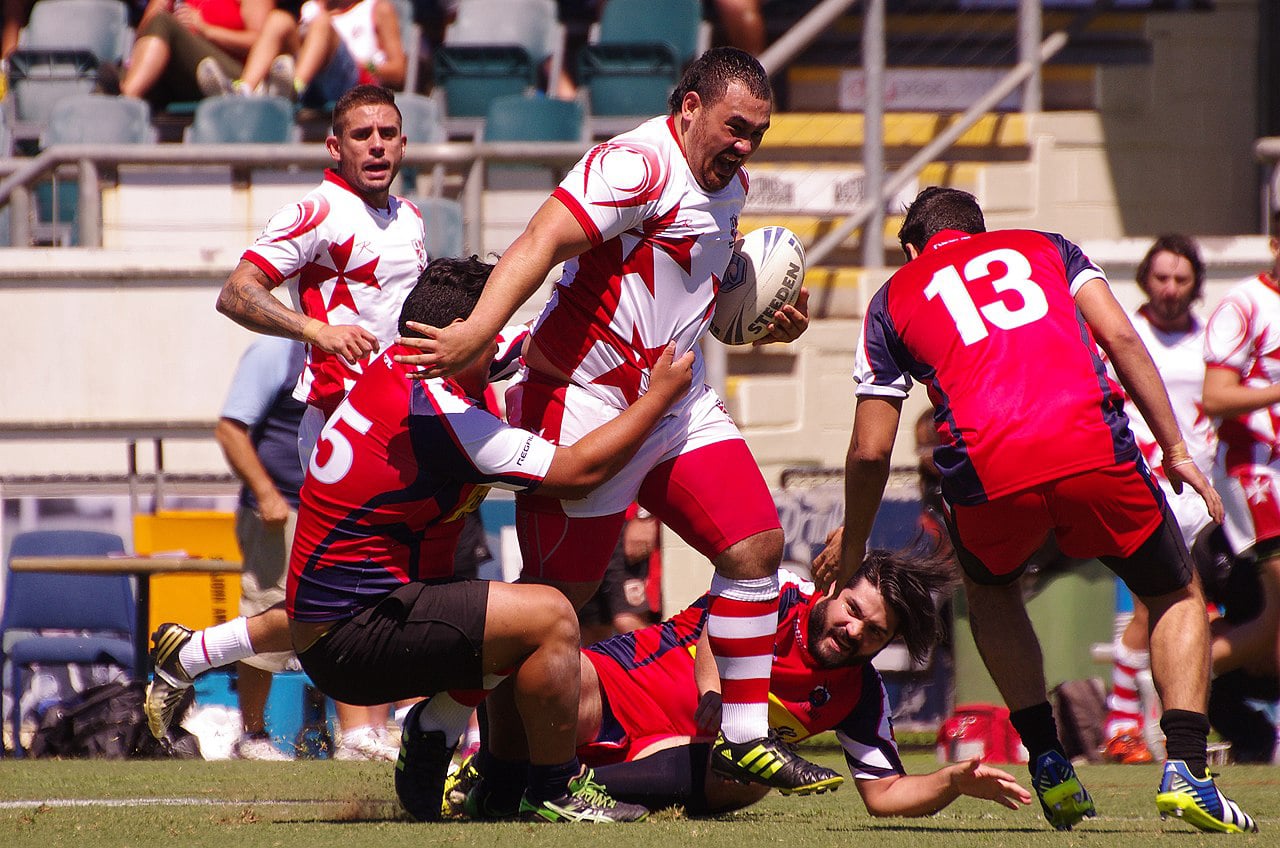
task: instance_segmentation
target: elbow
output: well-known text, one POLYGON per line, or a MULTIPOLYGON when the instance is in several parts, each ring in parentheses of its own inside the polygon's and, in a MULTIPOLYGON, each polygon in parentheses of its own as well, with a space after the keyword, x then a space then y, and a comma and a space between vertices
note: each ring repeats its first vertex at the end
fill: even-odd
POLYGON ((1203 395, 1201 403, 1204 414, 1209 417, 1214 418, 1220 418, 1227 415, 1229 412, 1228 406, 1218 398, 1207 393, 1203 395))

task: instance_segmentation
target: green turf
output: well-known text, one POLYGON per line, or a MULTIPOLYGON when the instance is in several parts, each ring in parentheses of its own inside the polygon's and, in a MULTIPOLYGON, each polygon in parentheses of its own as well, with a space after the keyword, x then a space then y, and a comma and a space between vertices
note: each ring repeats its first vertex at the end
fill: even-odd
MULTIPOLYGON (((289 763, 206 762, 13 761, 0 759, 0 804, 17 801, 153 799, 152 804, 0 807, 0 845, 4 848, 108 848, 142 846, 233 848, 313 848, 317 846, 396 848, 518 846, 525 848, 589 848, 616 845, 628 848, 769 848, 869 846, 883 848, 926 846, 1005 848, 1045 846, 1116 846, 1138 848, 1160 844, 1179 848, 1220 843, 1226 837, 1201 834, 1176 821, 1160 822, 1153 803, 1158 771, 1155 766, 1083 766, 1079 773, 1096 799, 1100 816, 1063 835, 1049 829, 1036 805, 1014 812, 988 802, 964 798, 936 816, 919 819, 872 819, 851 785, 832 795, 788 799, 775 794, 749 810, 716 819, 690 820, 672 811, 657 812, 647 823, 606 827, 524 824, 414 824, 403 817, 394 800, 391 765, 324 761, 289 763), (165 799, 194 799, 200 803, 153 803, 165 799)), ((1258 820, 1263 831, 1252 844, 1276 844, 1280 804, 1280 770, 1269 767, 1226 767, 1221 785, 1258 820)), ((930 754, 909 754, 907 768, 918 774, 938 767, 930 754)), ((842 768, 838 753, 823 751, 814 758, 842 768)), ((1009 767, 1012 772, 1027 785, 1025 767, 1009 767)))

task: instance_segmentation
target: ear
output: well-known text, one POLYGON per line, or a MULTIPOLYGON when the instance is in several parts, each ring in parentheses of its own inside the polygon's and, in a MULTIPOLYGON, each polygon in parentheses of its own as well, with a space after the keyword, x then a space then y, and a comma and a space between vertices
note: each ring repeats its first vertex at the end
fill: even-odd
POLYGON ((328 152, 334 162, 341 162, 340 140, 334 135, 329 135, 325 141, 325 145, 328 152))
POLYGON ((904 251, 908 257, 908 261, 914 260, 920 255, 920 251, 912 244, 909 243, 904 246, 904 251))

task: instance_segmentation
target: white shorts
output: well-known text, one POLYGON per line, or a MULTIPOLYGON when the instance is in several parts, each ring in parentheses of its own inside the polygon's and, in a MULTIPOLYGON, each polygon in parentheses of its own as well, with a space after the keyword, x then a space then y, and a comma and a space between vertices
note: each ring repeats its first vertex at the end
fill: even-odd
POLYGON ((1273 465, 1251 465, 1234 468, 1232 474, 1226 474, 1218 463, 1214 470, 1214 485, 1223 500, 1225 515, 1223 527, 1227 540, 1234 553, 1239 556, 1251 551, 1259 542, 1280 538, 1280 469, 1273 465))
MULTIPOLYGON (((704 384, 699 394, 691 400, 677 404, 675 413, 663 418, 646 439, 630 462, 613 478, 599 487, 585 499, 561 502, 564 514, 570 517, 596 517, 624 512, 635 500, 645 476, 661 463, 704 446, 743 438, 716 393, 704 384)), ((575 384, 555 384, 554 388, 536 378, 529 380, 525 371, 506 393, 508 419, 512 425, 532 430, 557 445, 572 445, 587 433, 618 416, 622 411, 575 384)))

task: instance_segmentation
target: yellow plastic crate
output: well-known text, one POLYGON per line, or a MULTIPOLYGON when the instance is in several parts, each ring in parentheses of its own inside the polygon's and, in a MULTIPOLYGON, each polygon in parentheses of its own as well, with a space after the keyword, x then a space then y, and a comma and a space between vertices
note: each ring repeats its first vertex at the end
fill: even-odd
POLYGON ((161 511, 154 514, 134 515, 134 549, 140 556, 180 553, 195 557, 227 560, 233 571, 193 574, 156 574, 151 577, 149 614, 150 628, 167 621, 174 621, 197 630, 237 617, 240 595, 240 576, 238 571, 241 555, 235 535, 233 513, 208 511, 161 511))

